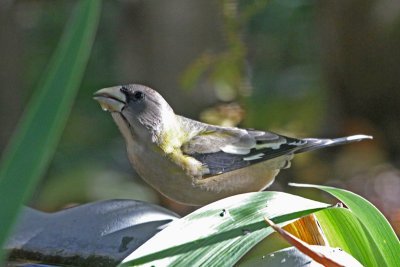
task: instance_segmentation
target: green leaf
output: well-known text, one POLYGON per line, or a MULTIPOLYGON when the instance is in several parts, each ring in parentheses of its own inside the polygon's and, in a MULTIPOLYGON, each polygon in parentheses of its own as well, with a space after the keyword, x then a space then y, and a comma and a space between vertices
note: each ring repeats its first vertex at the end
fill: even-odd
MULTIPOLYGON (((44 173, 51 159, 66 122, 76 94, 83 76, 94 38, 99 18, 101 1, 96 0, 79 1, 72 18, 69 22, 49 64, 48 68, 25 111, 17 129, 6 151, 3 155, 0 171, 0 247, 2 247, 16 219, 22 203, 29 198, 37 183, 44 173)), ((0 263, 3 256, 0 251, 0 263)))
POLYGON ((388 264, 384 259, 382 254, 378 248, 370 233, 352 212, 347 209, 341 208, 334 208, 317 212, 315 214, 331 247, 339 247, 354 257, 365 266, 387 266, 388 264))
MULTIPOLYGON (((318 263, 308 256, 304 254, 294 247, 291 247, 279 250, 259 258, 255 258, 250 262, 245 265, 239 265, 242 267, 264 266, 269 267, 274 266, 285 267, 302 266, 300 267, 322 266, 322 265, 318 263)), ((313 250, 326 256, 334 260, 343 266, 362 267, 362 265, 354 258, 350 255, 339 248, 335 248, 324 246, 312 245, 314 246, 310 246, 313 250)))
POLYGON ((201 208, 181 219, 173 222, 165 229, 152 238, 126 258, 120 266, 152 265, 157 266, 192 266, 192 264, 210 266, 230 266, 234 264, 255 245, 269 235, 274 232, 271 227, 267 227, 264 217, 271 218, 282 226, 289 223, 293 220, 330 206, 327 204, 280 192, 255 192, 230 197, 213 203, 201 208))
POLYGON ((309 187, 321 189, 331 194, 345 204, 349 209, 360 221, 365 227, 370 234, 376 244, 379 253, 383 255, 384 260, 387 262, 388 266, 397 266, 400 261, 400 243, 394 231, 387 220, 379 210, 364 198, 346 190, 325 186, 301 184, 290 184, 299 187, 309 187))

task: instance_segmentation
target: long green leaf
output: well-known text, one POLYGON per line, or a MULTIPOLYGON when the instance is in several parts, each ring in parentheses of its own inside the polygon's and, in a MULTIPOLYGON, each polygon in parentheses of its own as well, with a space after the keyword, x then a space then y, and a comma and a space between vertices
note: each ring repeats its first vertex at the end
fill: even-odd
MULTIPOLYGON (((322 266, 308 256, 304 254, 294 247, 288 247, 263 256, 263 257, 254 258, 251 262, 248 262, 245 266, 240 265, 240 267, 269 267, 273 266, 284 267, 295 267, 299 266, 304 267, 309 267, 322 266)), ((362 267, 362 265, 353 257, 344 251, 339 248, 335 248, 324 246, 314 245, 310 246, 313 250, 333 259, 337 262, 343 266, 362 267)))
POLYGON ((210 204, 194 212, 179 220, 175 221, 165 229, 152 238, 126 258, 121 266, 136 266, 141 265, 152 266, 191 266, 195 265, 216 266, 233 266, 247 251, 274 231, 265 224, 264 217, 271 218, 277 223, 284 225, 295 219, 325 208, 329 205, 289 194, 278 192, 256 192, 233 196, 210 204))
POLYGON ((400 243, 393 229, 387 220, 379 210, 364 198, 346 190, 344 190, 326 186, 299 184, 290 184, 299 187, 309 187, 321 189, 331 194, 345 204, 356 217, 360 220, 372 237, 377 246, 377 248, 382 255, 389 266, 398 266, 400 259, 400 243))
POLYGON ((341 208, 334 208, 317 212, 315 214, 331 247, 339 247, 354 257, 365 266, 387 266, 388 264, 384 259, 381 253, 371 235, 365 227, 353 213, 347 209, 341 208))
MULTIPOLYGON (((16 219, 22 203, 28 199, 38 181, 44 173, 51 159, 66 122, 76 94, 83 76, 94 38, 99 18, 101 2, 97 0, 88 0, 86 1, 79 1, 73 15, 66 28, 58 46, 54 53, 48 68, 23 115, 23 116, 9 146, 3 156, 0 168, 0 247, 2 247, 16 219)), ((0 251, 0 262, 3 257, 0 251)))

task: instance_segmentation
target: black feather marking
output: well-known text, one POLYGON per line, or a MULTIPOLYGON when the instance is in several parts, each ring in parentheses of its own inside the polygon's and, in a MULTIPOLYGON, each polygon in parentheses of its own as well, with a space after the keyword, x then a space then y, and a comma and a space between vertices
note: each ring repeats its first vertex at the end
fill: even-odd
MULTIPOLYGON (((186 154, 196 159, 204 164, 211 171, 206 175, 216 175, 246 167, 255 164, 275 158, 285 155, 300 153, 326 147, 350 143, 366 139, 371 139, 372 137, 360 135, 333 139, 321 139, 311 138, 299 139, 282 136, 278 136, 271 133, 265 136, 257 135, 255 137, 257 145, 270 144, 279 144, 279 140, 284 142, 276 149, 269 147, 259 149, 253 148, 247 155, 228 153, 221 151, 209 153, 202 153, 194 152, 186 154), (260 157, 249 160, 245 160, 245 158, 250 158, 255 156, 260 154, 260 157)), ((283 168, 290 166, 288 161, 283 166, 283 168)))
MULTIPOLYGON (((220 151, 213 153, 197 153, 197 152, 189 154, 188 155, 196 159, 206 165, 210 172, 208 175, 214 175, 239 169, 284 155, 293 153, 299 146, 295 144, 290 144, 291 142, 288 144, 281 144, 278 149, 268 148, 258 149, 258 150, 254 148, 249 151, 251 152, 245 155, 227 153, 220 151), (243 159, 245 158, 251 157, 262 153, 263 155, 256 159, 250 160, 243 159)), ((297 139, 289 138, 294 141, 300 141, 297 139)), ((301 145, 304 146, 305 142, 301 145)))
POLYGON ((226 153, 222 151, 212 153, 204 153, 206 154, 197 153, 189 154, 196 159, 206 165, 210 172, 208 175, 214 175, 226 172, 245 167, 251 165, 251 161, 243 161, 243 155, 239 155, 226 153))

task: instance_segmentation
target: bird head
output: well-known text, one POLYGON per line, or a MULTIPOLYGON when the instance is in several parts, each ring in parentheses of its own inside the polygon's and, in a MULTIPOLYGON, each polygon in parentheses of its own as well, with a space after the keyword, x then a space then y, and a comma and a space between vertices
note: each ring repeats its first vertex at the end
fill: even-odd
POLYGON ((160 94, 154 90, 146 86, 137 84, 131 84, 127 85, 117 86, 102 89, 94 93, 94 99, 99 102, 103 110, 111 112, 113 118, 116 123, 127 140, 136 139, 143 141, 149 138, 154 142, 164 131, 175 117, 173 110, 160 94))

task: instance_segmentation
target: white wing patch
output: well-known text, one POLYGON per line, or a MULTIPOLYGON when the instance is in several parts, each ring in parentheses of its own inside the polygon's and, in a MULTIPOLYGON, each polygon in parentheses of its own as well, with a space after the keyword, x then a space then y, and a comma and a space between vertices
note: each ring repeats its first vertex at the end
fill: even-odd
POLYGON ((250 148, 239 147, 234 145, 227 145, 220 148, 223 152, 233 154, 245 155, 250 153, 250 148))
POLYGON ((248 161, 261 159, 265 154, 264 153, 260 153, 252 156, 246 157, 243 158, 243 160, 248 161))
POLYGON ((255 145, 254 149, 258 150, 266 148, 270 148, 275 150, 280 148, 281 145, 286 143, 287 142, 286 139, 282 139, 281 141, 271 143, 267 143, 255 145))
POLYGON ((308 142, 304 140, 299 139, 301 140, 298 140, 296 143, 296 141, 288 143, 288 145, 291 145, 300 146, 304 145, 308 142))
POLYGON ((360 139, 360 140, 363 139, 372 139, 372 136, 364 135, 352 135, 354 136, 349 136, 345 138, 349 141, 357 140, 356 141, 360 139))

